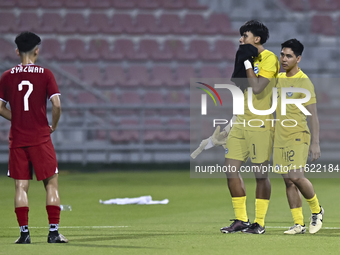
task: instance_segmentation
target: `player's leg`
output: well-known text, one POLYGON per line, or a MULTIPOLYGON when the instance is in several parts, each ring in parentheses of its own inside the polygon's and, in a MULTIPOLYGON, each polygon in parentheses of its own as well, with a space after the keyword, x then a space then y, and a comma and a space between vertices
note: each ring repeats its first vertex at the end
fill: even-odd
POLYGON ((43 180, 46 192, 46 210, 48 215, 49 225, 48 243, 65 243, 69 241, 58 232, 60 217, 60 201, 58 187, 58 170, 56 157, 52 142, 50 141, 45 143, 40 145, 30 147, 29 151, 31 160, 35 170, 36 176, 38 181, 43 180))
POLYGON ((288 175, 290 179, 297 187, 308 203, 311 210, 312 214, 310 219, 309 232, 313 234, 317 232, 321 229, 322 225, 324 210, 320 205, 312 184, 304 175, 304 169, 302 168, 295 171, 289 171, 288 175))
POLYGON ((303 234, 306 232, 306 228, 304 224, 302 209, 302 203, 301 194, 297 187, 294 184, 288 177, 288 174, 282 174, 283 179, 285 183, 286 188, 286 192, 287 198, 292 215, 294 222, 294 226, 293 226, 283 233, 287 234, 303 234))

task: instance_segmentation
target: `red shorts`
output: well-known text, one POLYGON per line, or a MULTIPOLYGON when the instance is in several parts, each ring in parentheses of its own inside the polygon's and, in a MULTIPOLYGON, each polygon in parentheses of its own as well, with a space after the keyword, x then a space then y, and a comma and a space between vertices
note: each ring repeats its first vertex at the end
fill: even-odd
POLYGON ((32 179, 33 175, 33 168, 38 181, 46 179, 52 176, 56 173, 58 173, 58 169, 55 151, 51 139, 47 142, 39 145, 27 147, 10 148, 9 155, 9 163, 8 176, 14 179, 21 180, 28 180, 32 179))

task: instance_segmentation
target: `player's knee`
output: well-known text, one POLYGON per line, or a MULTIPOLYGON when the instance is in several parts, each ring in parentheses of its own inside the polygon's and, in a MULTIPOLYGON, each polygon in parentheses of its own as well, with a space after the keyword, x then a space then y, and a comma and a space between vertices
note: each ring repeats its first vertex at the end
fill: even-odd
POLYGON ((29 183, 28 181, 24 180, 16 180, 15 183, 15 189, 18 190, 22 190, 26 192, 28 191, 29 183))

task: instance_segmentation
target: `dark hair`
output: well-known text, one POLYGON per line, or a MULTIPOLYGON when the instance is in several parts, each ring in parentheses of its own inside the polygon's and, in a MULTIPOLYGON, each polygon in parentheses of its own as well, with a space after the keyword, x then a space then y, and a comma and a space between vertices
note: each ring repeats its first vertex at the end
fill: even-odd
POLYGON ((257 20, 249 20, 251 21, 247 21, 244 25, 240 27, 239 31, 241 36, 246 32, 250 31, 254 36, 258 36, 261 38, 260 43, 263 44, 268 40, 269 36, 269 32, 267 27, 261 22, 257 20))
POLYGON ((281 44, 281 51, 284 48, 290 48, 294 53, 296 57, 301 56, 304 49, 304 48, 303 44, 295 38, 293 39, 288 40, 281 44))

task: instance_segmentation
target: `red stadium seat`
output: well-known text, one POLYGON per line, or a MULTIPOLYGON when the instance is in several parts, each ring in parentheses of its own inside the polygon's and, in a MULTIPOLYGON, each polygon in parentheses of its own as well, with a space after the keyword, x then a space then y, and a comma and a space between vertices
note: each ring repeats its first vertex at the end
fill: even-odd
POLYGON ((150 82, 150 80, 147 68, 145 66, 141 65, 136 65, 134 66, 130 66, 130 67, 128 71, 128 79, 126 82, 126 86, 147 86, 150 82))
POLYGON ((65 1, 68 1, 66 0, 55 0, 51 1, 41 0, 40 3, 42 7, 47 8, 59 8, 63 7, 65 1))
POLYGON ((38 33, 40 28, 40 21, 38 16, 36 15, 38 14, 27 12, 23 12, 20 14, 18 30, 21 31, 29 31, 38 33))
POLYGON ((109 91, 109 100, 111 104, 116 105, 120 105, 120 101, 118 97, 117 93, 111 91, 110 93, 109 91))
POLYGON ((171 53, 173 57, 178 58, 176 59, 190 60, 194 60, 197 58, 197 54, 193 54, 189 52, 185 51, 183 41, 179 40, 166 40, 164 44, 164 52, 171 53))
POLYGON ((95 0, 90 0, 89 2, 89 6, 92 8, 104 9, 112 7, 111 2, 113 1, 109 0, 99 0, 101 1, 95 0))
POLYGON ((184 19, 184 25, 183 27, 179 27, 177 31, 181 33, 196 33, 198 34, 204 31, 205 31, 206 27, 205 21, 203 16, 199 14, 187 14, 184 19))
MULTIPOLYGON (((17 6, 21 8, 35 8, 39 7, 40 3, 40 1, 38 0, 16 0, 17 6)), ((13 2, 15 2, 14 0, 13 2)))
POLYGON ((88 1, 86 0, 73 0, 71 1, 65 1, 65 6, 69 8, 83 8, 87 7, 88 3, 88 1))
POLYGON ((112 25, 109 18, 106 14, 100 13, 91 13, 89 16, 89 26, 87 27, 87 31, 91 33, 101 33, 99 32, 106 33, 116 33, 122 31, 118 29, 118 30, 114 27, 112 25))
POLYGON ((160 26, 159 31, 165 34, 175 34, 179 27, 181 27, 180 17, 176 14, 162 14, 164 15, 160 16, 160 26))
POLYGON ((139 105, 141 104, 141 100, 139 94, 136 92, 126 92, 122 94, 121 97, 120 102, 121 100, 122 105, 139 105))
POLYGON ((191 65, 181 65, 183 66, 178 66, 177 70, 176 74, 177 73, 176 79, 174 80, 172 85, 175 86, 185 86, 189 87, 190 85, 190 78, 198 77, 197 76, 193 66, 191 65))
POLYGON ((160 7, 160 1, 158 0, 138 0, 137 2, 137 6, 141 9, 156 9, 160 7))
POLYGON ((97 60, 101 59, 112 60, 111 55, 109 42, 103 39, 92 39, 89 43, 89 48, 85 57, 86 59, 91 60, 97 60))
POLYGON ((143 136, 144 142, 148 143, 155 142, 161 140, 161 137, 165 135, 164 129, 163 131, 163 126, 162 122, 158 119, 152 119, 149 118, 145 119, 145 130, 143 136))
POLYGON ((206 10, 208 7, 206 5, 202 5, 196 0, 185 0, 186 6, 188 9, 197 10, 206 10))
POLYGON ((172 91, 167 93, 165 101, 167 105, 171 105, 186 104, 188 105, 189 103, 188 99, 185 94, 181 91, 172 91))
POLYGON ((149 92, 144 95, 144 104, 147 105, 164 105, 163 95, 159 92, 156 92, 152 91, 154 92, 149 92))
POLYGON ((59 59, 64 60, 71 60, 82 59, 86 57, 86 55, 85 46, 83 41, 79 39, 70 39, 66 41, 65 45, 65 49, 63 53, 59 57, 59 59))
POLYGON ((103 78, 102 74, 98 65, 94 65, 94 64, 92 65, 84 65, 82 68, 82 80, 86 83, 92 86, 101 86, 102 82, 103 82, 103 78))
POLYGON ((0 32, 7 33, 12 32, 17 30, 17 20, 14 13, 10 12, 3 12, 5 13, 1 13, 0 18, 0 32))
POLYGON ((226 14, 211 14, 211 16, 209 18, 208 29, 212 29, 210 30, 215 31, 218 33, 229 35, 233 35, 238 34, 238 32, 233 30, 232 27, 231 22, 229 18, 226 14))
POLYGON ((64 18, 64 24, 62 30, 63 33, 75 33, 86 32, 87 25, 86 25, 84 16, 80 13, 67 13, 64 18))
POLYGON ((110 131, 110 137, 111 141, 115 143, 138 142, 139 140, 139 131, 138 129, 139 125, 139 121, 135 119, 128 119, 120 121, 119 126, 122 129, 118 131, 119 130, 110 131))
POLYGON ((195 55, 196 58, 200 58, 205 59, 207 58, 205 57, 210 55, 210 51, 208 42, 204 40, 192 40, 190 43, 190 45, 189 52, 194 55, 195 55))
POLYGON ((143 33, 147 33, 152 34, 157 32, 158 31, 158 27, 155 16, 154 16, 150 14, 138 14, 136 18, 136 23, 137 31, 141 31, 143 33))
POLYGON ((0 55, 0 59, 3 60, 19 60, 18 56, 17 56, 15 51, 16 47, 14 43, 11 43, 5 40, 0 38, 0 50, 1 48, 0 55))
POLYGON ((63 25, 61 16, 58 13, 44 12, 42 16, 42 24, 39 31, 43 32, 44 33, 57 33, 61 31, 62 31, 62 25, 63 25))
POLYGON ((154 55, 157 54, 159 55, 159 46, 156 40, 153 40, 147 39, 145 40, 141 40, 139 44, 139 50, 134 54, 133 58, 137 60, 141 60, 154 59, 154 55))
POLYGON ((113 7, 119 9, 132 9, 136 7, 136 4, 137 0, 112 0, 113 2, 113 7))
POLYGON ((112 21, 113 25, 114 26, 116 31, 120 31, 120 33, 129 33, 133 31, 135 29, 133 24, 131 16, 128 14, 116 14, 112 17, 112 21))
POLYGON ((312 10, 323 11, 334 11, 339 10, 340 6, 340 2, 337 0, 326 0, 322 1, 318 0, 309 0, 309 3, 312 10))
POLYGON ((1 1, 0 2, 0 8, 12 8, 16 6, 16 2, 12 0, 3 0, 1 1))
POLYGON ((201 77, 204 78, 223 78, 223 74, 222 76, 221 72, 217 65, 216 67, 215 65, 213 66, 203 66, 201 69, 201 77))
POLYGON ((317 15, 316 15, 312 17, 311 28, 312 33, 322 34, 325 35, 332 36, 336 35, 336 29, 334 25, 333 26, 333 21, 331 16, 317 15))
POLYGON ((175 9, 183 9, 185 6, 185 4, 184 0, 162 0, 162 5, 164 9, 174 10, 175 9))
POLYGON ((77 100, 79 104, 98 104, 100 101, 95 95, 91 93, 86 91, 87 92, 81 92, 77 93, 77 100))
POLYGON ((212 52, 209 53, 204 56, 204 59, 209 60, 234 60, 236 54, 236 50, 235 46, 232 41, 226 40, 219 40, 215 41, 215 46, 212 52))
POLYGON ((102 84, 102 86, 108 87, 115 86, 119 86, 124 87, 126 84, 126 75, 122 66, 118 65, 107 65, 105 69, 105 78, 102 84))
POLYGON ((61 54, 62 56, 61 46, 58 40, 56 39, 44 39, 42 42, 41 47, 40 54, 43 58, 51 60, 53 59, 56 60, 60 59, 61 54))
POLYGON ((116 59, 122 59, 124 58, 131 59, 134 57, 134 53, 135 53, 133 41, 126 39, 117 39, 114 44, 114 48, 112 53, 112 57, 113 57, 116 59))
POLYGON ((79 79, 81 78, 77 67, 75 65, 71 64, 64 64, 60 65, 61 69, 65 71, 67 73, 79 79))
POLYGON ((309 7, 305 4, 304 0, 281 0, 285 5, 287 8, 295 11, 303 11, 307 9, 309 7))
POLYGON ((157 65, 152 69, 151 74, 151 76, 152 78, 148 85, 153 86, 169 86, 172 84, 173 80, 173 75, 169 65, 160 65, 162 66, 157 65))

